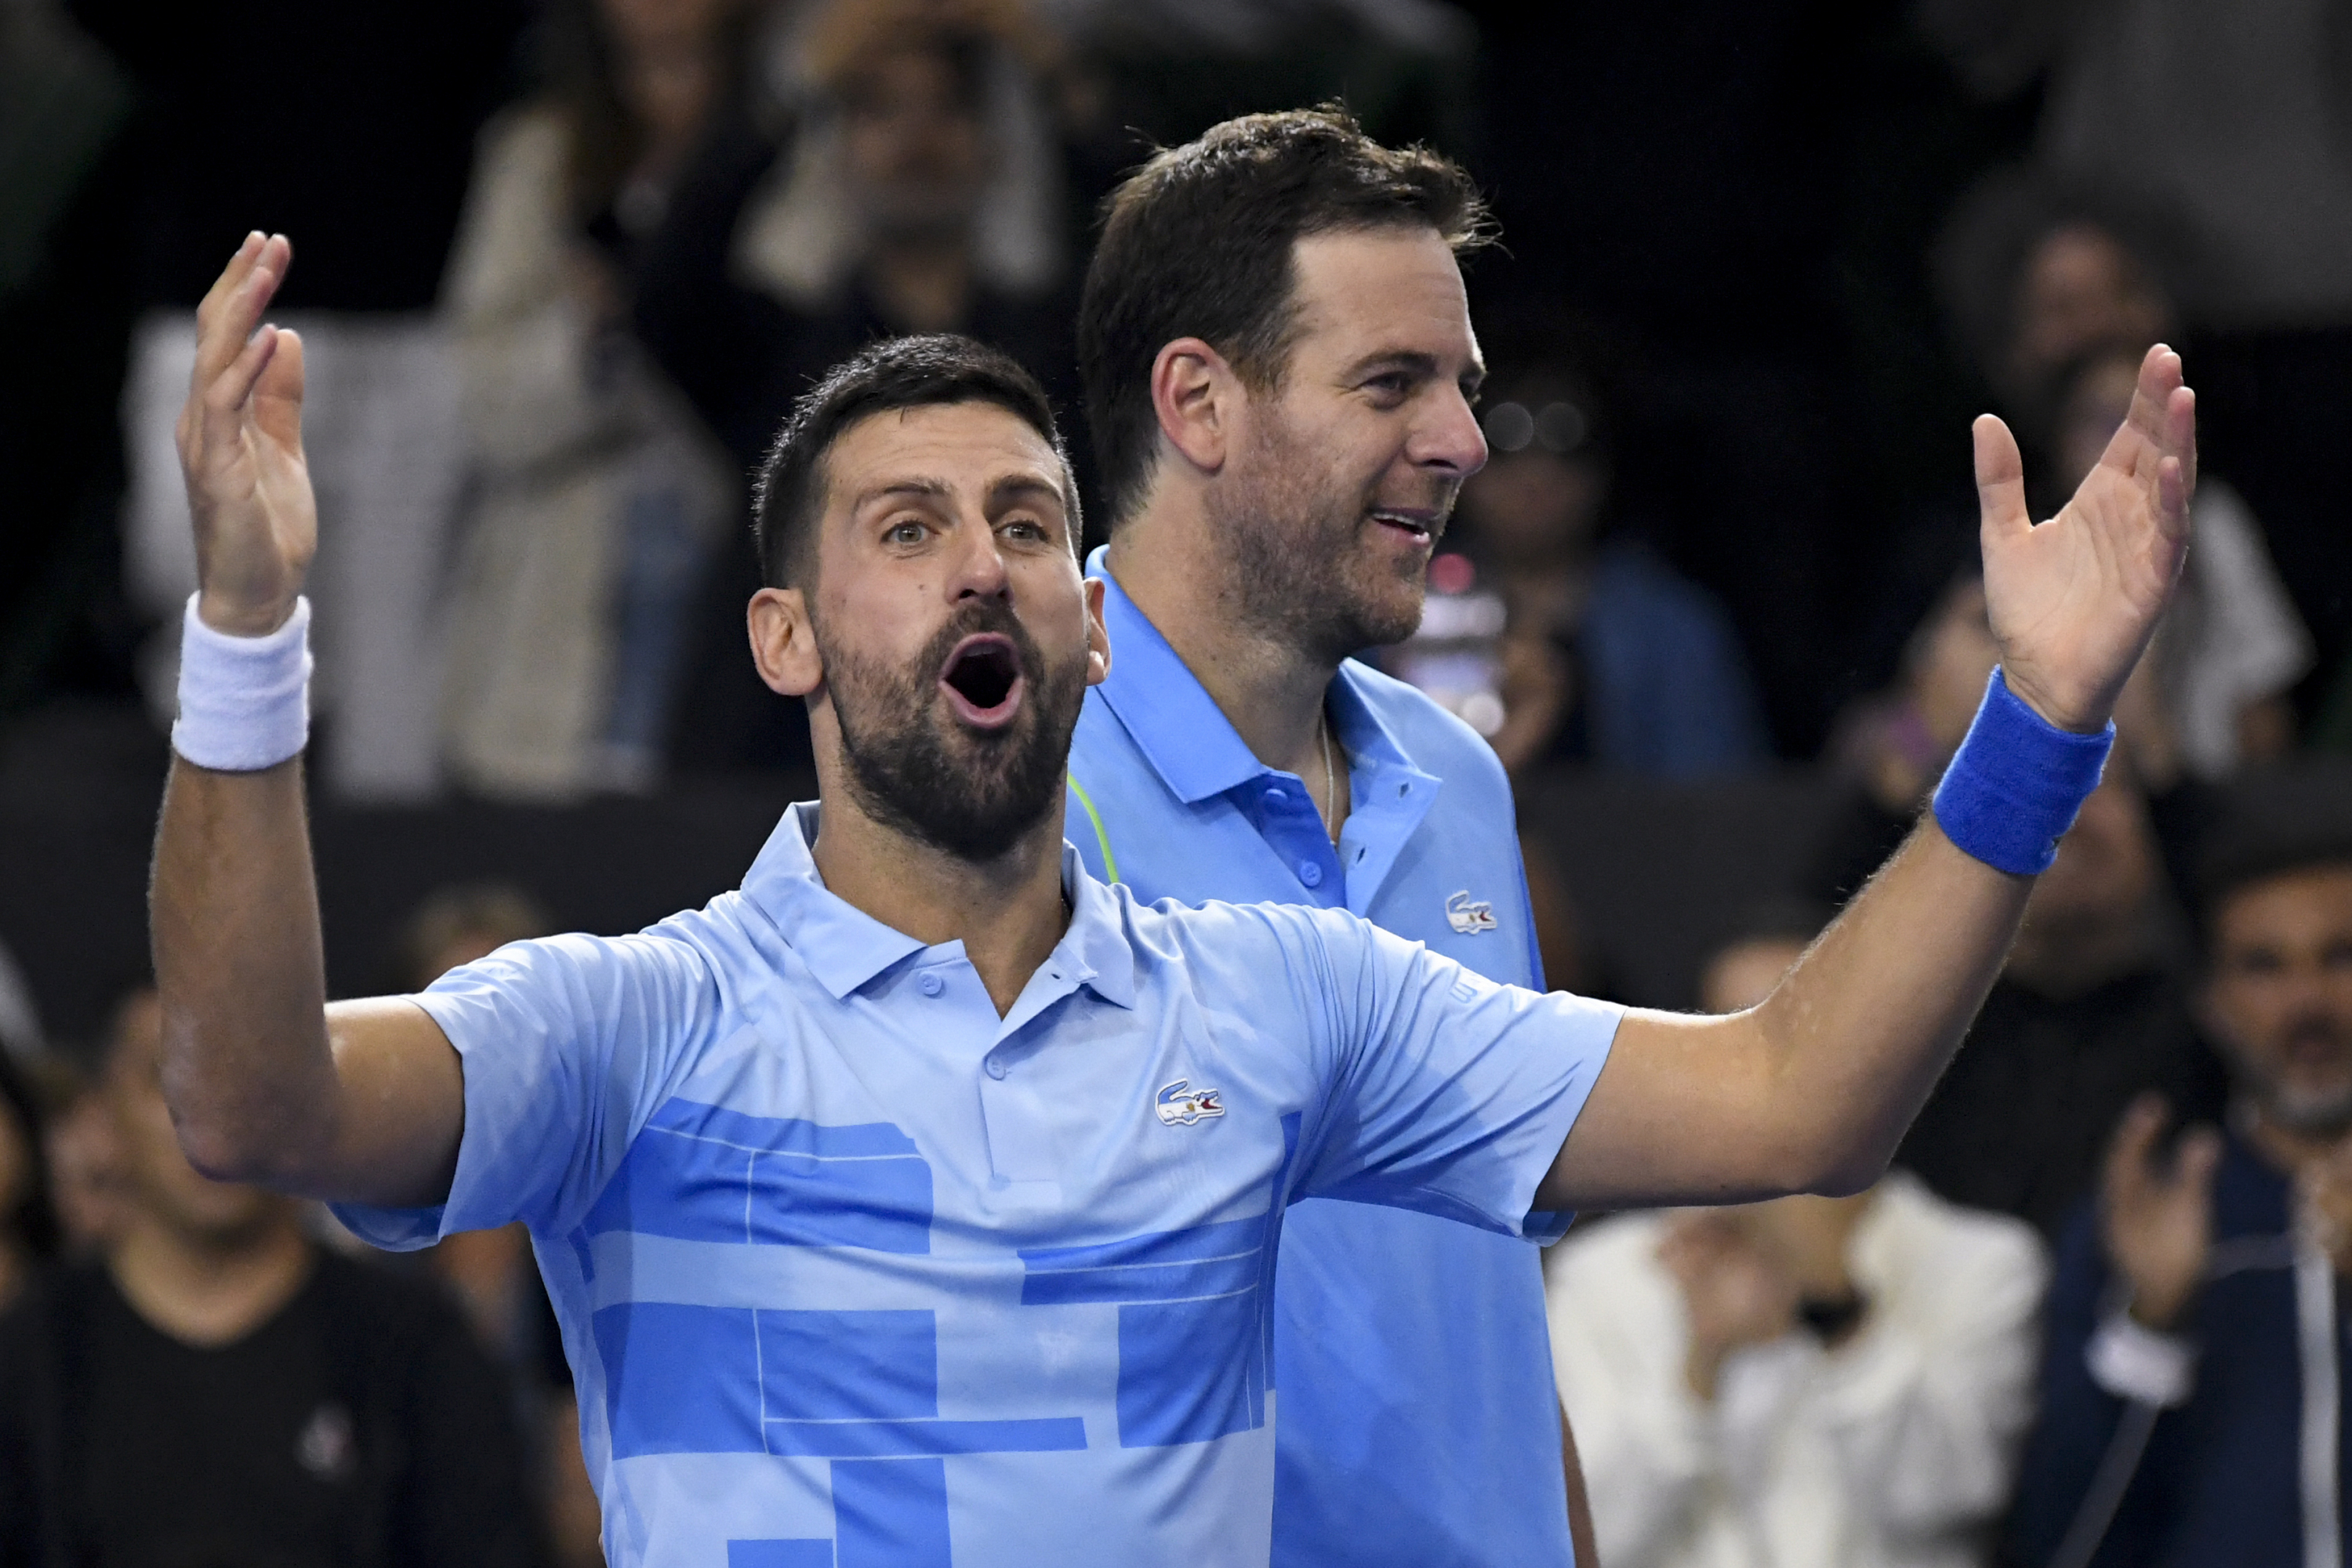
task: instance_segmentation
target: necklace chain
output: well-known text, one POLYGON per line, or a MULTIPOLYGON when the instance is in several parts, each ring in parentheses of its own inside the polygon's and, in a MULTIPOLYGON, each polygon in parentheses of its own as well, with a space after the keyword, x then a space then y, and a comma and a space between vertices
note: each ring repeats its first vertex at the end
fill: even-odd
POLYGON ((1328 830, 1336 843, 1338 839, 1336 778, 1327 710, 1318 713, 1318 732, 1326 777, 1326 805, 1325 818, 1328 830))

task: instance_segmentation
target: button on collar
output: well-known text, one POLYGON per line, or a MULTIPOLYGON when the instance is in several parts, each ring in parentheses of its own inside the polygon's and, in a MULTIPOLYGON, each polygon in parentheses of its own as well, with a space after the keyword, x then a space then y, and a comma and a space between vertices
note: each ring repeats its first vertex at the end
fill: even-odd
POLYGON ((918 984, 922 994, 927 996, 937 997, 944 988, 944 982, 937 973, 927 972, 920 975, 918 984))

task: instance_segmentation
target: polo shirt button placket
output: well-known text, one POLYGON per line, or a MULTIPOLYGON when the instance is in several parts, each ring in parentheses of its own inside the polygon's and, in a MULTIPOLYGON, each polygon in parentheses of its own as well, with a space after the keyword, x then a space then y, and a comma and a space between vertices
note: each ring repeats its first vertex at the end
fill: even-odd
POLYGON ((1309 889, 1318 889, 1324 875, 1321 866, 1311 859, 1302 859, 1297 865, 1297 873, 1302 883, 1309 889))
POLYGON ((1001 1081, 1006 1078, 1009 1069, 1002 1059, 993 1053, 983 1058, 983 1071, 992 1079, 1001 1081))

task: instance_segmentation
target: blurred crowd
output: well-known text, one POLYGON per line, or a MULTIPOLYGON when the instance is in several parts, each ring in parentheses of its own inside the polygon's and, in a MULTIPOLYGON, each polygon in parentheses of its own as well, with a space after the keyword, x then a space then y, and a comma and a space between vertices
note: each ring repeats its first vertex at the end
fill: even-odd
MULTIPOLYGON (((1556 1373, 1588 1469, 1604 1564, 2339 1563, 2345 1537, 2341 1279, 2352 1275, 2352 522, 2337 472, 2352 398, 2352 6, 2342 0, 1917 0, 1895 5, 1454 5, 1429 0, 240 0, 170 8, 101 0, 0 1, 0 748, 29 746, 60 710, 168 718, 194 552, 172 432, 195 348, 192 306, 248 228, 288 232, 298 257, 277 318, 305 338, 309 458, 320 504, 318 789, 345 803, 569 803, 809 764, 804 720, 753 676, 740 616, 756 581, 743 481, 797 392, 877 334, 953 329, 1010 351, 1075 415, 1073 320, 1098 198, 1148 151, 1236 112, 1343 99, 1374 135, 1462 157, 1493 194, 1506 247, 1471 269, 1490 462, 1464 490, 1415 638, 1370 656, 1468 721, 1522 783, 1572 769, 1682 786, 1809 767, 1843 802, 1806 874, 1725 925, 1698 1001, 1718 1012, 1752 1005, 1907 830, 1968 725, 1995 658, 1977 564, 1966 420, 1990 406, 2018 431, 2042 516, 2099 460, 2151 342, 2183 345, 2206 433, 2187 581, 2123 702, 2115 763, 2060 852, 1981 1018, 1885 1181, 1857 1197, 1587 1220, 1549 1256, 1556 1373)), ((153 997, 126 995, 99 1038, 44 1044, 28 983, 0 956, 0 1563, 593 1563, 602 1559, 556 1333, 521 1234, 461 1237, 394 1268, 304 1205, 202 1180, 179 1155, 161 1095, 153 997)), ((416 910, 394 964, 406 988, 548 924, 527 891, 466 885, 416 910)), ((1576 913, 1535 869, 1549 970, 1574 976, 1576 913)))

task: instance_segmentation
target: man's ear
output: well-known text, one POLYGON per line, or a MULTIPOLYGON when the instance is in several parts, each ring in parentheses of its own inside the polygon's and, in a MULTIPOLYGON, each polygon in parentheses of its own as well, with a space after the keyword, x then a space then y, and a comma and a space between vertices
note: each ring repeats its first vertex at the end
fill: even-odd
POLYGON ((750 601, 746 616, 753 660, 763 683, 782 696, 806 698, 823 684, 824 669, 802 588, 761 587, 750 601))
POLYGON ((1100 578, 1084 579, 1087 624, 1087 686, 1098 685, 1107 678, 1110 665, 1111 653, 1104 615, 1105 585, 1100 578))
POLYGON ((1202 339, 1188 337, 1171 341, 1160 348, 1150 369, 1150 388, 1161 435, 1195 468, 1213 474, 1223 468, 1244 394, 1240 379, 1223 356, 1202 339))

